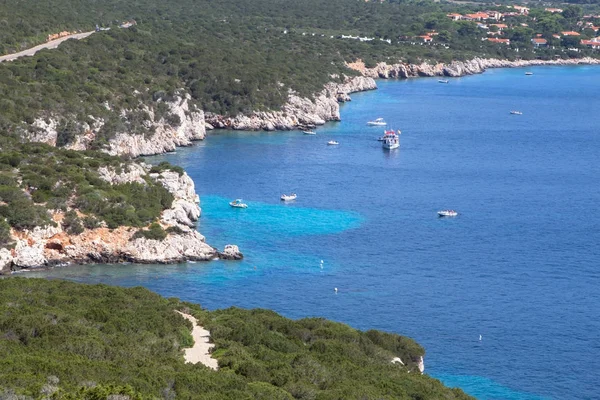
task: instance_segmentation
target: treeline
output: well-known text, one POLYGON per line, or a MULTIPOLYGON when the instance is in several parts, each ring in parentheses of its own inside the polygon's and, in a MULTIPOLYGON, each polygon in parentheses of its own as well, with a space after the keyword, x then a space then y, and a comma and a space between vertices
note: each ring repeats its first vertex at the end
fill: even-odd
POLYGON ((61 281, 9 278, 0 281, 0 355, 3 365, 0 371, 0 397, 7 398, 103 399, 119 394, 134 399, 332 399, 469 399, 461 390, 445 388, 439 381, 418 373, 415 363, 425 351, 411 339, 376 331, 360 332, 345 325, 315 318, 292 321, 267 310, 243 310, 234 308, 212 312, 204 311, 197 305, 163 298, 143 288, 126 289, 101 285, 84 285, 61 281), (173 310, 191 313, 209 330, 216 345, 212 356, 218 358, 220 370, 216 372, 203 366, 184 363, 183 349, 192 345, 191 324, 173 310), (398 355, 406 365, 392 364, 390 360, 398 355))

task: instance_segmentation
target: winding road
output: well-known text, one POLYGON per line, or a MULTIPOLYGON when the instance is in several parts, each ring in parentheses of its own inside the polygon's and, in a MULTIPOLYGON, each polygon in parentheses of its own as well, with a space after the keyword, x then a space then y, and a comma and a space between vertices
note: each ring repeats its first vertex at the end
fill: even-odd
POLYGON ((33 56, 37 52, 43 49, 53 49, 59 46, 63 42, 67 40, 72 39, 80 40, 85 38, 96 32, 94 31, 89 31, 70 35, 57 39, 44 43, 23 51, 2 56, 0 56, 0 63, 7 61, 12 61, 21 57, 28 56, 33 56))

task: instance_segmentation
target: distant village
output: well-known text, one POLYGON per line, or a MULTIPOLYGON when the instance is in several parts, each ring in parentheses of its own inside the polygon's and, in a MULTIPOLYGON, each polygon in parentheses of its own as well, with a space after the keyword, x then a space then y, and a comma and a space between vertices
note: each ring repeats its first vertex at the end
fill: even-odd
MULTIPOLYGON (((519 27, 526 28, 530 27, 530 22, 534 27, 538 17, 530 16, 530 8, 523 6, 514 5, 504 7, 510 10, 505 12, 497 11, 482 11, 466 14, 450 13, 446 16, 454 21, 471 21, 486 34, 482 39, 494 43, 510 45, 512 40, 507 36, 505 32, 519 27)), ((535 33, 530 42, 534 48, 542 48, 559 46, 572 47, 568 50, 578 51, 574 44, 596 50, 600 49, 600 36, 596 38, 599 28, 594 22, 600 20, 600 15, 584 15, 577 18, 576 30, 568 30, 552 32, 551 34, 535 33), (565 38, 571 38, 576 40, 562 40, 565 38)), ((435 37, 440 32, 432 31, 416 38, 425 43, 434 42, 435 37)), ((538 11, 535 15, 562 14, 566 10, 559 8, 544 8, 542 13, 538 11)))

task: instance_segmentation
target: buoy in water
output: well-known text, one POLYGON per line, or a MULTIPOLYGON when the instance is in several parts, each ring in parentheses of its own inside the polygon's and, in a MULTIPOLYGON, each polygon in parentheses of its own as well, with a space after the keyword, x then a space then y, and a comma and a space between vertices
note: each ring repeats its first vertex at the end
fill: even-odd
POLYGON ((335 293, 339 292, 338 291, 338 289, 336 286, 334 289, 335 293))
POLYGON ((482 335, 480 333, 479 337, 479 341, 483 340, 482 339, 482 335))

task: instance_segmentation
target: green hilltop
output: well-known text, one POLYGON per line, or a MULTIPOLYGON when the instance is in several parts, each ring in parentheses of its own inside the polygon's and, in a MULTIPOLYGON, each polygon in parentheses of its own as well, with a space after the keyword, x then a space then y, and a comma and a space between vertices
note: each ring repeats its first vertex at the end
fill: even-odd
POLYGON ((85 285, 63 281, 19 278, 0 279, 0 398, 39 399, 105 399, 110 395, 121 394, 120 399, 347 399, 469 399, 460 389, 449 389, 433 378, 419 373, 416 363, 424 353, 423 348, 409 338, 372 330, 365 332, 319 318, 308 318, 294 321, 267 310, 244 310, 236 308, 212 311, 172 298, 167 299, 140 287, 126 289, 101 285, 85 285), (193 314, 210 333, 215 346, 213 356, 219 361, 219 371, 214 371, 204 366, 185 363, 182 349, 192 345, 191 324, 174 310, 193 314), (406 365, 391 364, 393 357, 400 357, 406 365))

